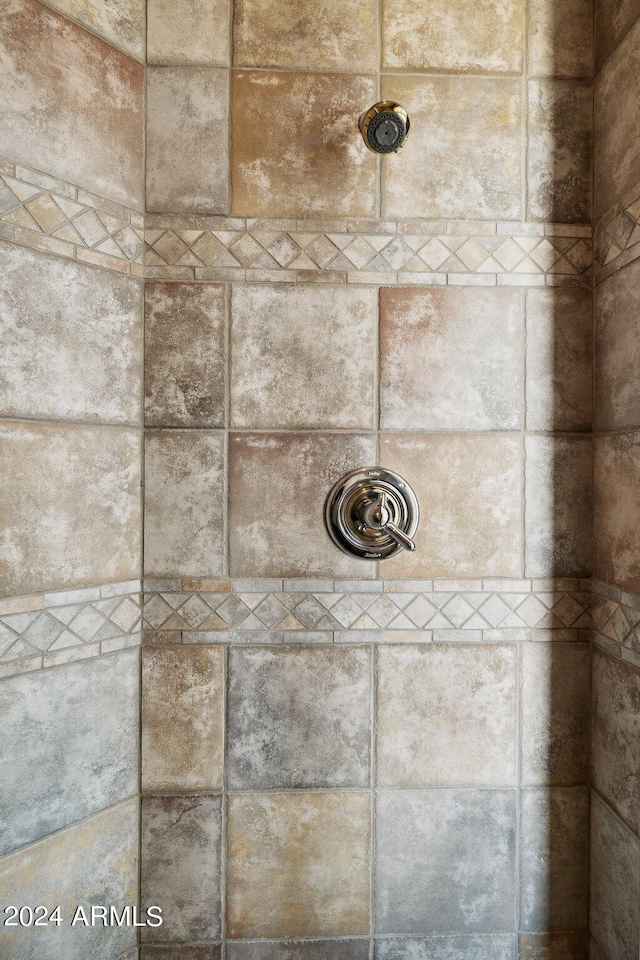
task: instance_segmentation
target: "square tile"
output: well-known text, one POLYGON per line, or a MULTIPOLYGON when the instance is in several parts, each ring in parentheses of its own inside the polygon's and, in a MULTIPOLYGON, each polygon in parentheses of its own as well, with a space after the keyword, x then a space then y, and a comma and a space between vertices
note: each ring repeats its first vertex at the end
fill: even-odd
POLYGON ((370 921, 370 798, 366 793, 299 793, 229 795, 227 933, 230 938, 353 936, 368 934, 370 921))
POLYGON ((637 149, 637 132, 640 121, 640 18, 634 24, 596 77, 594 92, 595 122, 595 220, 599 219, 610 207, 636 187, 640 179, 640 155, 637 149))
POLYGON ((532 0, 528 5, 528 25, 527 29, 529 49, 528 66, 530 75, 572 78, 590 78, 593 74, 593 5, 591 0, 532 0))
POLYGON ((376 932, 383 934, 423 935, 457 932, 467 934, 515 930, 515 857, 516 801, 515 790, 441 790, 381 791, 377 799, 376 932))
POLYGON ((528 197, 528 219, 567 223, 590 221, 592 212, 592 188, 593 106, 591 84, 562 80, 541 79, 528 81, 528 148, 527 171, 528 197))
POLYGON ((591 819, 591 864, 590 921, 592 934, 605 951, 608 960, 635 960, 640 946, 640 848, 638 839, 622 824, 610 809, 596 794, 592 794, 591 819))
POLYGON ((607 59, 615 50, 640 16, 640 0, 596 0, 595 5, 596 70, 599 70, 607 59))
POLYGON ((434 646, 381 647, 378 652, 378 727, 377 766, 379 787, 449 786, 462 783, 475 786, 516 783, 516 709, 517 663, 515 647, 438 645, 434 646))
POLYGON ((230 0, 147 0, 147 63, 152 64, 211 66, 228 66, 230 57, 228 21, 230 16, 230 0))
POLYGON ((562 784, 585 784, 588 778, 590 691, 590 647, 586 642, 555 642, 522 645, 523 665, 521 722, 522 728, 522 784, 529 785, 562 784))
POLYGON ((148 212, 161 212, 213 214, 228 214, 228 70, 200 67, 149 67, 147 85, 146 203, 148 212))
POLYGON ((375 288, 342 287, 327 288, 319 285, 282 285, 233 285, 231 312, 231 421, 233 427, 276 428, 339 428, 370 429, 374 428, 377 299, 375 288))
POLYGON ((608 657, 595 648, 593 661, 592 728, 591 769, 593 785, 635 833, 640 832, 640 674, 622 661, 608 657))
POLYGON ((225 366, 226 290, 224 284, 194 284, 147 282, 145 286, 145 423, 150 426, 189 427, 223 427, 225 423, 225 366))
POLYGON ((436 0, 427 6, 418 0, 383 0, 383 67, 413 71, 426 70, 437 72, 519 73, 522 69, 524 32, 523 28, 524 0, 480 0, 471 6, 463 0, 436 0))
POLYGON ((402 103, 407 110, 412 123, 411 133, 401 152, 382 168, 382 214, 386 217, 519 220, 521 216, 521 132, 522 110, 520 84, 518 80, 451 76, 407 76, 396 75, 382 77, 382 96, 402 103))
POLYGON ((413 938, 380 938, 375 941, 375 960, 513 960, 515 947, 515 935, 473 936, 440 936, 413 938))
POLYGON ((221 576, 224 571, 223 517, 224 513, 224 439, 222 433, 207 431, 150 430, 146 432, 145 451, 145 575, 154 577, 199 576, 221 576))
POLYGON ((224 725, 224 652, 222 648, 190 645, 142 648, 142 789, 147 791, 200 790, 221 790, 223 781, 224 725))
POLYGON ((5 474, 0 491, 0 513, 3 517, 3 548, 0 552, 0 595, 18 594, 139 577, 141 557, 141 456, 139 431, 121 428, 53 425, 8 421, 0 424, 0 458, 5 474), (37 521, 34 525, 34 504, 37 508, 37 521))
MULTIPOLYGON (((588 934, 584 932, 552 932, 550 933, 520 933, 518 939, 518 953, 520 960, 587 960, 588 940, 588 934)), ((592 960, 598 959, 591 954, 592 960)))
POLYGON ((588 898, 588 878, 589 796, 587 787, 555 787, 548 789, 523 790, 521 798, 521 842, 520 865, 521 905, 520 929, 524 931, 581 930, 587 928, 588 898))
POLYGON ((640 556, 638 550, 640 539, 640 432, 609 436, 595 437, 594 496, 594 575, 599 579, 636 593, 640 593, 640 556))
POLYGON ((537 288, 528 290, 526 295, 527 351, 527 389, 526 394, 527 430, 589 431, 592 424, 593 349, 592 344, 592 291, 585 288, 537 288))
MULTIPOLYGON (((177 944, 173 945, 146 945, 141 948, 140 960, 221 960, 222 953, 220 944, 209 943, 198 945, 177 944)), ((123 960, 136 960, 135 956, 123 960)))
POLYGON ((519 437, 504 435, 417 435, 381 434, 380 439, 380 463, 396 471, 408 481, 416 492, 421 508, 420 526, 416 535, 417 551, 385 562, 385 575, 392 577, 520 577, 522 568, 522 546, 520 505, 522 479, 521 442, 519 437))
POLYGON ((0 268, 3 278, 0 296, 0 409, 5 416, 29 418, 136 424, 140 422, 140 385, 143 331, 141 321, 142 290, 139 281, 6 243, 0 243, 0 268))
POLYGON ((145 905, 158 904, 162 906, 164 923, 161 927, 144 927, 141 934, 143 942, 185 942, 218 939, 221 932, 221 860, 222 820, 220 796, 155 796, 142 798, 142 826, 141 902, 145 905))
POLYGON ((3 719, 3 754, 5 767, 0 798, 0 856, 69 826, 133 795, 137 791, 138 771, 138 709, 139 693, 137 652, 127 651, 103 658, 91 658, 56 669, 38 671, 3 679, 0 689, 0 707, 3 719))
POLYGON ((138 60, 145 61, 145 0, 112 0, 106 5, 99 0, 56 0, 56 7, 63 13, 76 20, 91 31, 103 37, 112 45, 120 48, 138 60))
POLYGON ((422 288, 382 287, 380 291, 380 396, 382 429, 467 430, 514 430, 521 427, 523 414, 523 382, 522 355, 524 328, 521 292, 513 289, 478 289, 446 287, 422 288))
POLYGON ((232 182, 233 214, 243 216, 340 216, 364 217, 376 215, 376 160, 364 144, 357 127, 357 117, 376 100, 376 83, 374 77, 301 73, 297 72, 234 71, 232 75, 232 182), (310 103, 323 104, 321 124, 315 110, 309 108, 310 103))
POLYGON ((229 443, 229 526, 231 574, 235 577, 255 577, 352 576, 370 578, 375 575, 370 562, 348 557, 333 545, 324 527, 323 506, 328 491, 346 472, 376 461, 374 437, 362 435, 294 433, 290 434, 230 434, 229 443), (286 524, 282 520, 281 499, 284 490, 288 501, 286 524))
POLYGON ((20 926, 3 928, 2 939, 3 953, 12 960, 44 960, 48 957, 69 960, 85 960, 89 957, 122 957, 124 951, 135 947, 136 933, 133 927, 71 925, 71 919, 79 903, 88 911, 91 904, 112 904, 120 909, 137 902, 138 834, 138 802, 134 799, 114 807, 0 860, 0 898, 3 903, 36 905, 35 901, 60 906, 63 923, 60 927, 30 927, 28 933, 20 926))
POLYGON ((227 941, 226 954, 228 960, 369 960, 369 939, 353 940, 332 940, 285 941, 239 942, 227 941))
MULTIPOLYGON (((138 210, 143 209, 144 107, 144 66, 37 0, 7 0, 0 9, 0 35, 2 39, 2 69, 0 73, 0 100, 4 105, 0 121, 0 142, 10 146, 12 161, 32 167, 138 210), (29 60, 29 76, 26 82, 25 63, 29 60)), ((138 4, 125 0, 91 4, 91 30, 100 30, 100 21, 113 17, 124 2, 129 2, 129 22, 142 12, 138 4)), ((73 15, 86 22, 89 3, 75 3, 73 15)), ((60 5, 68 9, 71 0, 62 0, 60 5)))
POLYGON ((297 68, 322 71, 333 70, 351 73, 376 73, 378 69, 378 4, 373 0, 331 0, 323 5, 321 14, 313 0, 299 0, 286 8, 276 0, 236 0, 234 7, 234 62, 236 66, 254 67, 297 68))
POLYGON ((371 740, 372 678, 371 650, 365 647, 289 647, 283 648, 230 649, 228 720, 228 777, 230 789, 368 787, 370 780, 371 740))
POLYGON ((525 440, 525 577, 588 576, 591 570, 592 534, 591 524, 592 508, 592 444, 590 438, 527 436, 525 440))
POLYGON ((640 427, 640 384, 638 376, 638 368, 640 364, 640 326, 637 319, 640 314, 640 260, 636 260, 611 276, 595 289, 595 341, 596 425, 599 430, 610 430, 625 427, 640 427))

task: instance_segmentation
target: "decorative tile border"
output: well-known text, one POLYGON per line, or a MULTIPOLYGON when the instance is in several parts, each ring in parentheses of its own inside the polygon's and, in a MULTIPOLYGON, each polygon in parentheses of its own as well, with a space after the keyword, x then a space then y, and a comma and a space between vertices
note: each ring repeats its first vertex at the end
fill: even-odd
POLYGON ((188 581, 146 581, 143 608, 143 627, 157 635, 150 640, 162 643, 164 633, 175 635, 165 639, 171 643, 181 635, 183 642, 217 642, 346 641, 355 642, 444 639, 489 639, 495 632, 516 639, 529 639, 531 631, 578 631, 591 629, 590 609, 592 601, 589 581, 574 580, 548 581, 321 581, 188 581))
POLYGON ((604 649, 618 657, 640 667, 640 596, 629 593, 609 584, 593 579, 592 584, 593 599, 591 613, 595 641, 604 649))
POLYGON ((613 208, 599 224, 596 229, 595 252, 595 283, 600 283, 608 277, 640 256, 640 184, 636 189, 613 208))
POLYGON ((128 581, 66 591, 61 591, 0 600, 0 677, 35 670, 104 654, 139 644, 141 625, 141 581, 128 581))
POLYGON ((122 273, 142 277, 144 254, 144 218, 141 214, 108 200, 89 193, 81 188, 0 158, 0 238, 45 252, 89 263, 122 273))
POLYGON ((145 257, 145 277, 152 279, 310 282, 314 281, 382 284, 573 285, 592 285, 593 258, 590 226, 517 223, 446 221, 318 221, 308 220, 178 217, 146 216, 147 253, 145 257))

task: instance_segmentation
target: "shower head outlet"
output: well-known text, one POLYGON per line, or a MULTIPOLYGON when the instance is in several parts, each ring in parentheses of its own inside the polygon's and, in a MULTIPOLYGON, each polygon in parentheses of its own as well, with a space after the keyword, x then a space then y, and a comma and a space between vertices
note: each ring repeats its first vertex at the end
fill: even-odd
POLYGON ((375 153, 382 154, 396 153, 405 143, 409 132, 410 124, 407 113, 401 105, 392 101, 385 100, 377 103, 362 115, 359 120, 359 127, 367 148, 375 153))

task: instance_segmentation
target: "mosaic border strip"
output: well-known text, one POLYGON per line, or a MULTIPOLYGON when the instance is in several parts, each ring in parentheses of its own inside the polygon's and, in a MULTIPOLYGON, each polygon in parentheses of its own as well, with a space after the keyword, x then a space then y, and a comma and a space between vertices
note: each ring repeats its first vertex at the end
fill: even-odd
POLYGON ((618 658, 626 661, 640 668, 640 597, 609 584, 593 579, 592 584, 593 599, 591 613, 595 642, 604 649, 618 658))
POLYGON ((550 631, 575 632, 590 631, 592 597, 589 580, 525 581, 312 581, 296 580, 274 581, 203 581, 145 581, 142 627, 151 633, 146 642, 280 642, 421 642, 442 639, 480 640, 497 638, 517 640, 540 639, 550 631))
POLYGON ((599 284, 616 272, 640 257, 640 184, 619 203, 601 220, 596 229, 595 250, 595 283, 599 284))
POLYGON ((77 186, 0 158, 0 238, 41 251, 99 266, 114 271, 142 278, 144 274, 144 218, 141 214, 101 197, 92 194, 77 186))
POLYGON ((191 281, 323 282, 395 285, 399 284, 502 285, 519 286, 570 285, 592 286, 593 251, 590 225, 560 225, 529 223, 457 221, 336 221, 152 216, 145 217, 145 278, 191 281))
POLYGON ((66 591, 59 591, 0 600, 0 677, 26 672, 98 656, 141 644, 141 582, 134 580, 66 591))

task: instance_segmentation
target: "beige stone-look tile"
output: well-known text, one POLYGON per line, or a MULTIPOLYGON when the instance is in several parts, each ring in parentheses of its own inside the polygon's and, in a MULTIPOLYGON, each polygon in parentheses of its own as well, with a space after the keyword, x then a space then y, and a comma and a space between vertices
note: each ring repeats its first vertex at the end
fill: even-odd
POLYGON ((330 936, 366 935, 370 930, 370 796, 363 793, 315 793, 297 792, 287 794, 233 795, 229 796, 227 934, 231 938, 330 936))
POLYGON ((587 786, 529 789, 521 792, 521 843, 520 860, 521 906, 520 929, 524 931, 582 930, 587 927, 588 893, 588 873, 589 794, 587 786))
POLYGON ((384 575, 391 577, 477 577, 481 576, 520 577, 522 572, 521 498, 522 486, 521 438, 508 435, 411 435, 383 434, 380 438, 380 463, 400 473, 413 487, 419 500, 421 514, 420 525, 416 535, 417 551, 413 554, 405 553, 384 563, 384 575))
POLYGON ((141 839, 141 900, 144 907, 154 904, 162 905, 164 924, 159 927, 143 927, 141 933, 143 942, 179 943, 219 939, 221 931, 221 887, 222 805, 220 796, 154 796, 142 798, 141 839))
POLYGON ((418 0, 383 0, 383 67, 391 69, 496 73, 518 73, 522 70, 524 38, 524 0, 477 0, 472 5, 463 0, 433 0, 428 5, 418 0))
POLYGON ((622 661, 605 656, 596 649, 594 653, 593 672, 592 723, 592 744, 591 761, 593 786, 610 804, 636 834, 640 832, 640 673, 622 661))
POLYGON ((590 687, 590 648, 587 642, 543 642, 523 645, 522 717, 522 783, 529 786, 551 784, 585 784, 588 775, 590 687))
POLYGON ((4 0, 0 12, 0 99, 4 106, 0 120, 0 139, 11 159, 80 185, 118 202, 141 209, 143 200, 143 66, 36 0, 4 0))
POLYGON ((592 428, 592 369, 593 359, 592 336, 592 291, 585 288, 542 288, 528 290, 526 296, 527 353, 526 425, 528 430, 588 431, 592 428))
POLYGON ((640 20, 639 18, 596 78, 594 95, 595 117, 595 219, 599 219, 614 204, 637 186, 640 179, 640 152, 637 147, 637 134, 640 124, 640 20))
POLYGON ((211 67, 149 67, 147 85, 146 200, 149 212, 227 214, 228 208, 228 71, 211 67))
POLYGON ((228 23, 230 15, 230 0, 147 0, 147 63, 152 64, 215 66, 228 66, 230 57, 228 23))
POLYGON ((52 0, 51 5, 102 37, 110 43, 122 49, 139 60, 145 60, 145 0, 110 0, 106 3, 102 0, 52 0))
POLYGON ((591 861, 590 922, 591 932, 606 953, 608 960, 636 960, 640 947, 640 849, 638 840, 622 823, 609 808, 596 794, 592 792, 591 817, 591 861))
POLYGON ((3 531, 0 543, 0 595, 69 587, 90 583, 130 579, 140 575, 141 529, 140 477, 141 471, 139 431, 101 427, 58 426, 3 421, 0 425, 0 455, 4 476, 0 492, 0 511, 3 531))
POLYGON ((640 593, 640 554, 637 547, 640 542, 640 432, 595 438, 594 497, 594 575, 599 579, 635 593, 640 593))
POLYGON ((595 0, 595 30, 596 52, 596 70, 600 69, 607 58, 613 53, 640 16, 640 0, 595 0))
POLYGON ((225 423, 225 353, 226 289, 224 284, 193 284, 161 282, 148 282, 145 286, 145 423, 150 426, 189 427, 223 427, 225 423))
POLYGON ((591 84, 565 80, 539 79, 528 82, 528 147, 527 164, 528 208, 527 217, 532 220, 548 220, 560 223, 591 221, 592 203, 592 181, 593 109, 591 84))
POLYGON ((512 646, 464 646, 443 644, 437 646, 381 647, 378 654, 378 743, 377 758, 378 786, 386 787, 452 786, 462 783, 475 786, 504 785, 516 782, 516 703, 517 669, 516 649, 512 646))
POLYGON ((593 74, 593 5, 591 0, 530 0, 528 7, 528 69, 530 75, 572 78, 590 78, 593 74))
MULTIPOLYGON (((510 960, 514 957, 515 939, 514 934, 499 934, 495 935, 445 935, 421 936, 409 938, 403 936, 395 938, 378 938, 375 942, 375 960, 454 960, 510 960)), ((467 895, 463 890, 460 900, 467 895)))
POLYGON ((142 648, 142 789, 152 791, 181 790, 214 790, 222 788, 223 777, 224 699, 224 652, 220 647, 180 646, 142 648))
POLYGON ((596 427, 603 430, 627 427, 640 427, 640 338, 640 259, 614 274, 595 289, 595 343, 596 427))
POLYGON ((223 535, 224 502, 223 483, 224 461, 224 440, 221 432, 188 430, 151 430, 146 433, 145 453, 145 575, 150 576, 220 576, 223 572, 224 552, 223 535))
POLYGON ((285 433, 230 434, 229 443, 229 529, 231 574, 235 577, 351 576, 369 578, 374 576, 373 563, 346 556, 334 545, 324 527, 324 503, 330 489, 346 472, 375 463, 375 444, 372 435, 285 433))
POLYGON ((227 941, 226 954, 228 960, 369 960, 369 939, 357 939, 286 941, 256 941, 252 942, 242 941, 227 941))
POLYGON ((375 289, 342 286, 328 288, 317 285, 276 286, 256 285, 234 285, 231 306, 231 424, 235 427, 274 428, 335 428, 374 429, 374 387, 375 381, 377 298, 375 289))
POLYGON ((72 927, 71 921, 78 905, 82 905, 90 917, 91 904, 115 905, 119 910, 137 902, 138 802, 134 798, 0 860, 0 901, 4 904, 29 905, 60 905, 62 924, 37 927, 3 927, 2 946, 4 955, 12 960, 80 960, 119 957, 136 943, 135 927, 129 926, 85 926, 81 921, 72 927))
MULTIPOLYGON (((588 935, 584 932, 569 932, 533 933, 520 933, 518 939, 518 953, 520 960, 587 960, 587 943, 588 935)), ((592 960, 598 959, 592 955, 592 960)))
MULTIPOLYGON (((140 960, 221 960, 221 944, 208 943, 202 944, 181 944, 168 945, 145 945, 141 947, 140 960)), ((137 955, 124 958, 122 960, 137 960, 137 955)))
POLYGON ((233 211, 234 215, 302 217, 306 216, 363 217, 376 215, 376 159, 362 141, 357 124, 358 116, 377 100, 377 86, 374 77, 319 74, 297 72, 233 71, 232 76, 232 181, 233 211))
POLYGON ((396 75, 382 77, 382 96, 400 102, 407 109, 412 127, 407 141, 400 153, 382 162, 382 214, 386 217, 519 220, 521 216, 521 127, 522 111, 520 82, 516 80, 452 76, 417 77, 396 75))
POLYGON ((525 440, 525 577, 574 576, 590 575, 592 555, 592 537, 591 522, 593 493, 592 470, 592 444, 590 438, 568 437, 528 436, 525 440))
POLYGON ((382 429, 466 430, 517 429, 522 426, 523 388, 522 350, 524 334, 522 295, 520 291, 508 289, 488 290, 442 287, 424 289, 384 287, 380 291, 380 396, 382 429))
POLYGON ((299 0, 285 6, 277 0, 237 0, 234 4, 234 66, 300 68, 306 70, 336 70, 351 73, 375 73, 378 68, 378 5, 376 0, 328 0, 320 9, 314 0, 299 0))
POLYGON ((0 295, 0 410, 5 416, 32 418, 124 423, 140 423, 140 408, 142 345, 142 285, 137 281, 6 243, 0 243, 0 269, 3 279, 0 295))

